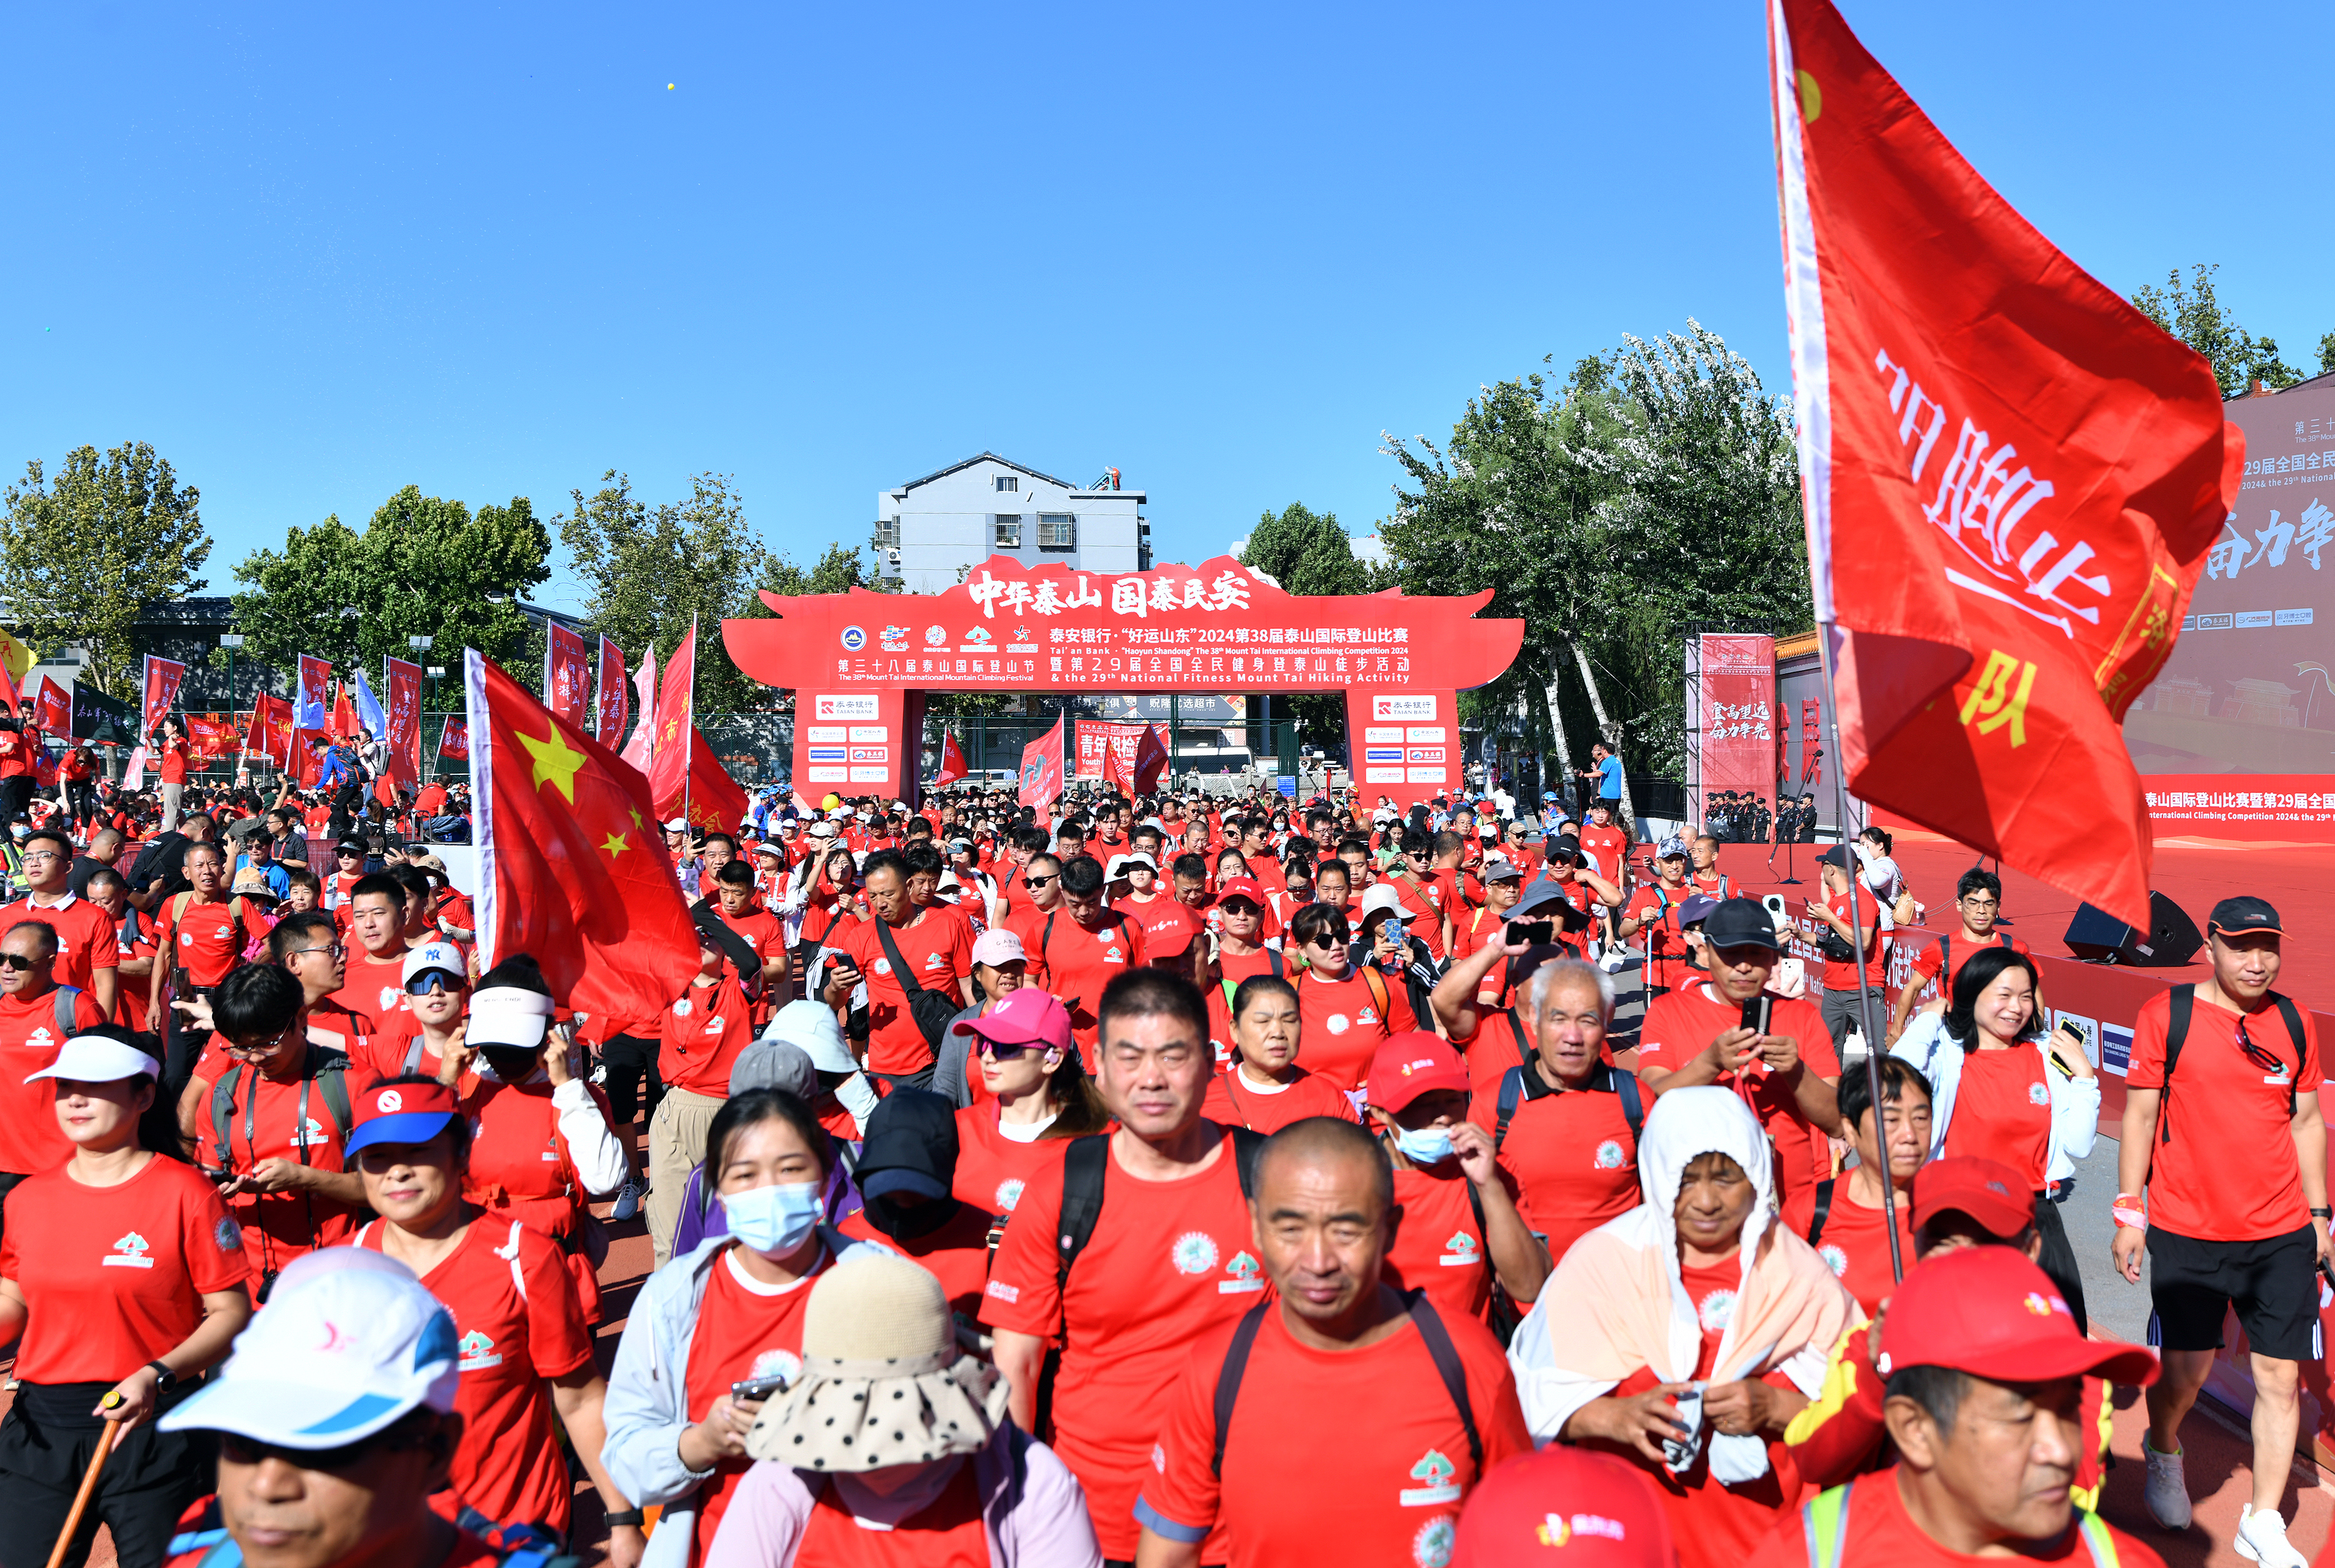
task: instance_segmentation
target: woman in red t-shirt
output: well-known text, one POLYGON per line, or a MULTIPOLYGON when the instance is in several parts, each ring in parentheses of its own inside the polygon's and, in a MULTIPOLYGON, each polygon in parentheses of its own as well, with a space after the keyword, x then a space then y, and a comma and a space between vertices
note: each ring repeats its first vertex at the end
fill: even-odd
MULTIPOLYGON (((631 1507, 601 1466, 606 1386, 594 1363, 591 1339, 557 1245, 517 1222, 488 1215, 462 1196, 472 1151, 470 1125, 451 1086, 419 1074, 402 1074, 368 1085, 355 1095, 345 1155, 361 1175, 366 1198, 377 1214, 351 1241, 403 1263, 451 1312, 459 1337, 456 1409, 463 1418, 461 1437, 449 1469, 455 1500, 501 1524, 529 1524, 565 1535, 573 1491, 554 1420, 563 1426, 610 1513, 631 1507)), ((644 1542, 612 1542, 619 1561, 637 1561, 644 1542)))
MULTIPOLYGON (((1841 1175, 1797 1190, 1782 1203, 1779 1219, 1784 1227, 1807 1239, 1870 1316, 1894 1288, 1888 1234, 1884 1224, 1881 1184, 1875 1174, 1882 1156, 1866 1072, 1861 1067, 1844 1072, 1837 1089, 1840 1114, 1856 1153, 1856 1163, 1841 1175)), ((1882 1063, 1890 1182, 1903 1265, 1910 1267, 1914 1260, 1911 1187, 1930 1156, 1932 1099, 1927 1081, 1911 1065, 1892 1057, 1882 1063)))
POLYGON ((72 1037, 41 1076, 53 1079, 56 1123, 74 1152, 60 1167, 22 1180, 7 1198, 0 1252, 0 1342, 17 1340, 15 1399, 0 1428, 0 1512, 10 1537, 33 1551, 60 1535, 74 1491, 111 1424, 119 1427, 112 1457, 82 1528, 106 1524, 122 1562, 160 1562, 182 1510, 208 1486, 190 1435, 158 1432, 151 1418, 186 1396, 199 1374, 223 1360, 251 1313, 242 1234, 212 1186, 180 1157, 173 1108, 156 1100, 160 1063, 133 1046, 127 1030, 98 1025, 72 1037))
POLYGON ((1352 1101, 1332 1080, 1313 1074, 1298 1065, 1303 1025, 1299 993, 1290 981, 1269 973, 1253 975, 1238 983, 1231 1002, 1231 1031, 1235 1060, 1208 1084, 1201 1113, 1210 1120, 1269 1135, 1297 1120, 1322 1115, 1355 1122, 1361 1119, 1352 1101))
POLYGON ((952 1042, 969 1038, 982 1093, 974 1103, 954 1112, 960 1150, 952 1181, 953 1195, 995 1216, 1000 1224, 1010 1216, 1029 1178, 1045 1165, 1061 1160, 1069 1138, 1106 1130, 1112 1123, 1080 1060, 1066 1009, 1053 996, 1032 987, 1015 986, 982 1013, 952 1023, 952 1042))

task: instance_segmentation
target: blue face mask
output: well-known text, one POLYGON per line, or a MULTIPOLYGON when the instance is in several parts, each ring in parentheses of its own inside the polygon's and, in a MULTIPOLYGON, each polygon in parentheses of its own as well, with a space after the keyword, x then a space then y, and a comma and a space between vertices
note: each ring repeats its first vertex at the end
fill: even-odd
POLYGON ((1397 1148, 1415 1165, 1432 1165, 1452 1157, 1453 1147, 1448 1128, 1445 1127, 1432 1127, 1420 1129, 1396 1128, 1395 1141, 1397 1148))
POLYGON ((782 1258, 799 1249, 809 1237, 823 1214, 823 1183, 810 1182, 767 1186, 722 1195, 730 1231, 742 1244, 769 1259, 782 1258))

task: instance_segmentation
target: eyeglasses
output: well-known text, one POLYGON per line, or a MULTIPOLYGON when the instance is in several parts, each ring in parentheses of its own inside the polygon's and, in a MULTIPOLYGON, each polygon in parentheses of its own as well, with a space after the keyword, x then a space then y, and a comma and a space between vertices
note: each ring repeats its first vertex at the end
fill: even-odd
POLYGON ((293 1024, 288 1025, 275 1037, 257 1042, 246 1042, 223 1034, 219 1037, 225 1040, 224 1049, 228 1055, 246 1059, 266 1057, 279 1050, 298 1026, 296 1018, 293 1024))
POLYGON ((407 994, 419 997, 437 992, 450 992, 460 989, 460 981, 441 971, 430 970, 417 975, 405 982, 404 989, 407 994))
POLYGON ((296 950, 286 958, 319 953, 326 954, 334 958, 339 958, 344 954, 345 947, 341 944, 336 942, 324 946, 296 950))

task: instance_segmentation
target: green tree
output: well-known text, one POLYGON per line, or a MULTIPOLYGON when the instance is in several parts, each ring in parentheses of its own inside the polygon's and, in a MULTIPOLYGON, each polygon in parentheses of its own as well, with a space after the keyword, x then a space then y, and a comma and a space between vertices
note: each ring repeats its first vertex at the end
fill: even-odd
MULTIPOLYGON (((2191 281, 2185 286, 2178 268, 2170 269, 2165 289, 2145 285, 2134 291, 2133 304, 2162 329, 2183 341, 2209 361, 2224 399, 2243 395, 2258 378, 2274 391, 2296 383, 2302 376, 2281 360, 2274 339, 2253 337, 2219 303, 2212 277, 2220 264, 2193 266, 2191 281)), ((2322 342, 2322 359, 2328 347, 2322 342)))
POLYGON ((2320 363, 2319 368, 2321 374, 2335 373, 2335 331, 2330 331, 2320 340, 2319 347, 2320 363))
MULTIPOLYGON (((1294 500, 1277 514, 1264 511, 1245 543, 1240 557, 1244 565, 1266 574, 1287 593, 1305 596, 1358 595, 1372 591, 1368 571, 1352 555, 1352 541, 1332 513, 1318 514, 1294 500)), ((1284 699, 1274 709, 1293 715, 1303 738, 1325 748, 1345 734, 1345 702, 1342 694, 1304 693, 1284 699)), ((1263 741, 1261 721, 1256 741, 1263 741)))
POLYGON ((198 489, 179 485, 170 466, 146 442, 132 442, 100 454, 92 445, 70 451, 53 482, 39 460, 28 460, 24 481, 0 493, 7 525, 0 533, 0 593, 18 637, 44 653, 67 642, 80 642, 90 653, 90 674, 96 684, 116 698, 131 695, 139 648, 134 629, 144 605, 181 598, 208 586, 198 574, 212 547, 199 520, 198 489))
POLYGON ((472 647, 520 673, 541 665, 542 634, 511 601, 548 576, 549 536, 526 497, 471 511, 463 502, 426 496, 410 485, 383 502, 360 535, 334 515, 309 528, 289 528, 283 549, 255 551, 235 568, 235 577, 249 588, 233 596, 235 623, 256 653, 288 673, 303 653, 328 658, 344 674, 362 668, 377 682, 384 655, 412 660, 411 635, 433 637, 428 659, 456 670, 462 648, 472 647))

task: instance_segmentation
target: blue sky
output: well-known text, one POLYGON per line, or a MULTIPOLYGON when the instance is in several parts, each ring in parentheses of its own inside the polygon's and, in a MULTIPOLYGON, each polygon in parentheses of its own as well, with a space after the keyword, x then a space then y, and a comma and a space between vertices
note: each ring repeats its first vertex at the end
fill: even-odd
MULTIPOLYGON (((694 469, 731 471, 769 543, 807 562, 831 539, 865 543, 875 492, 986 448, 1079 482, 1114 464, 1145 490, 1161 558, 1200 560, 1292 498, 1334 512, 1358 535, 1390 508, 1380 431, 1443 435, 1477 385, 1702 320, 1788 391, 1759 5, 1293 7, 400 7, 34 5, 13 15, 0 140, 18 218, 0 271, 0 470, 81 444, 149 440, 202 492, 216 592, 247 552, 334 511, 355 526, 400 485, 475 502, 529 494, 546 516, 615 467, 649 499, 682 496, 694 469)), ((2304 365, 2335 319, 2325 85, 2335 7, 2291 4, 2059 5, 1976 0, 1947 8, 1850 0, 1851 24, 1985 175, 2077 261, 2122 292, 2191 261, 2220 261, 2224 301, 2304 365)))

